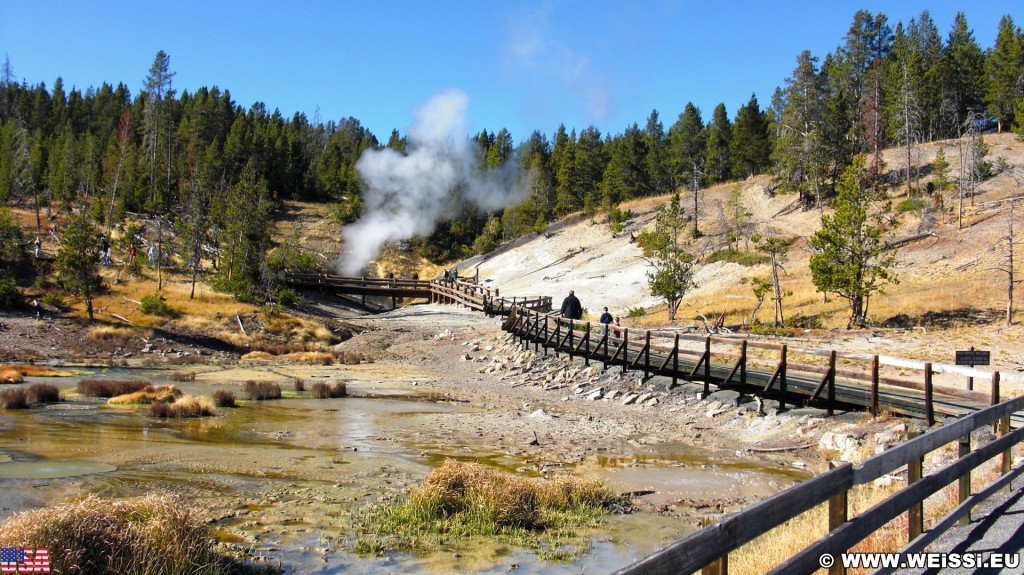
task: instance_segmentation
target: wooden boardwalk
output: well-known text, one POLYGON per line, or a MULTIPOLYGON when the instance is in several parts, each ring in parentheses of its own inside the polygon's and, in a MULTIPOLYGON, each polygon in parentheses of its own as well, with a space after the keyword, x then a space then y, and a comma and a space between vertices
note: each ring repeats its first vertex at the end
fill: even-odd
MULTIPOLYGON (((819 405, 831 411, 836 407, 849 407, 867 410, 875 414, 885 412, 927 419, 929 425, 940 419, 963 416, 999 402, 1002 375, 960 366, 915 361, 880 355, 847 353, 749 340, 744 337, 722 337, 667 334, 647 330, 611 329, 607 331, 589 322, 572 321, 530 309, 518 309, 505 320, 504 329, 535 350, 579 357, 586 363, 599 362, 606 368, 642 371, 645 379, 656 376, 703 383, 706 395, 712 386, 777 400, 782 410, 788 405, 819 405), (974 378, 990 388, 985 392, 933 384, 934 374, 949 374, 974 378)), ((1006 376, 1016 382, 1024 380, 1018 373, 1006 376)))

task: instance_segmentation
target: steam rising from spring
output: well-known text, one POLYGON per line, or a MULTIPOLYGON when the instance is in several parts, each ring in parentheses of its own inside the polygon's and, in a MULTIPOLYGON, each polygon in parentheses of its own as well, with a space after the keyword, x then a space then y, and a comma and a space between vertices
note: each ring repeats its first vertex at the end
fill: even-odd
POLYGON ((391 149, 365 151, 355 166, 363 181, 364 213, 356 222, 344 228, 345 252, 337 264, 338 272, 344 275, 359 275, 367 263, 375 257, 384 244, 432 233, 438 221, 457 212, 459 204, 469 203, 482 210, 493 211, 518 203, 525 194, 526 186, 517 181, 515 163, 509 160, 501 169, 485 171, 480 165, 476 142, 467 139, 466 115, 468 96, 459 90, 450 90, 436 96, 415 112, 415 121, 409 130, 406 155, 391 149))

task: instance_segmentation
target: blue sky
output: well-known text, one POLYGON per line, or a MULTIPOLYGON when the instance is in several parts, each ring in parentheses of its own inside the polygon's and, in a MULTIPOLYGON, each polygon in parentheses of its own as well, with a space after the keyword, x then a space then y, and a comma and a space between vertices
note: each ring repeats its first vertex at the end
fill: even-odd
POLYGON ((279 1, 71 2, 0 0, 0 53, 9 57, 17 79, 51 86, 60 75, 68 88, 122 82, 137 94, 158 49, 169 53, 177 91, 215 85, 230 90, 235 101, 246 108, 258 100, 288 117, 299 110, 312 119, 318 107, 324 121, 353 115, 385 142, 393 127, 405 133, 415 109, 443 90, 458 88, 469 96, 469 130, 508 128, 518 143, 536 128, 550 137, 560 123, 577 130, 589 125, 617 134, 636 121, 642 126, 655 108, 667 129, 690 100, 700 108, 706 122, 717 103, 725 103, 731 117, 755 92, 763 108, 795 66, 795 57, 806 48, 819 58, 838 47, 857 9, 886 13, 893 28, 927 9, 945 39, 957 10, 963 10, 982 49, 992 46, 1000 17, 1011 13, 1017 26, 1024 24, 1024 3, 1005 1, 862 1, 828 0, 780 2, 750 1, 561 1, 531 2, 443 1, 377 2, 279 1))

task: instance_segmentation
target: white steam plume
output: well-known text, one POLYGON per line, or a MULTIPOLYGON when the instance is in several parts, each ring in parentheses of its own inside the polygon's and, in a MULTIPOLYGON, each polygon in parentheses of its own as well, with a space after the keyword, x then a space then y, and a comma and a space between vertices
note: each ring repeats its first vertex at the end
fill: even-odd
POLYGON ((356 222, 344 228, 345 251, 336 266, 342 275, 358 275, 384 244, 432 233, 437 222, 445 216, 453 215, 459 203, 469 203, 483 210, 498 210, 522 201, 526 187, 516 180, 517 170, 511 160, 498 170, 483 170, 479 164, 476 144, 467 138, 465 117, 468 104, 468 95, 458 90, 450 90, 436 96, 415 112, 415 120, 409 131, 406 155, 391 149, 365 151, 355 166, 363 181, 364 213, 356 222))

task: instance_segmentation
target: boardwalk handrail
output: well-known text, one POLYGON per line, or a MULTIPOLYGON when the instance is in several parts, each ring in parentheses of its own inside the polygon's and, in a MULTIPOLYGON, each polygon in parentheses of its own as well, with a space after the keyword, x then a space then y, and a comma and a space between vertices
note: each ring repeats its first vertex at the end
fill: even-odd
POLYGON ((501 298, 499 290, 467 280, 435 280, 357 277, 343 276, 325 273, 285 272, 284 279, 292 285, 329 289, 342 293, 368 295, 380 296, 425 298, 434 303, 460 304, 475 310, 495 315, 505 315, 515 306, 542 311, 550 311, 552 298, 548 296, 501 298))
POLYGON ((971 509, 1021 474, 1024 467, 1011 468, 1010 449, 1024 439, 1024 428, 1009 431, 1010 414, 1024 410, 1024 397, 1018 397, 979 411, 913 439, 869 459, 860 465, 845 464, 733 514, 616 572, 620 575, 693 573, 716 562, 722 568, 729 553, 787 521, 823 503, 829 503, 830 533, 774 568, 770 573, 810 573, 820 568, 819 557, 827 553, 836 559, 836 566, 829 573, 843 573, 840 555, 903 512, 909 515, 908 543, 900 553, 913 553, 921 550, 956 522, 969 515, 971 509), (847 494, 852 487, 868 483, 902 466, 909 467, 911 480, 908 486, 852 519, 848 517, 847 494), (923 505, 926 498, 956 481, 960 481, 959 506, 927 531, 923 530, 923 505), (953 441, 960 442, 960 459, 930 476, 920 477, 921 463, 925 455, 953 441), (970 494, 970 471, 1001 454, 1001 478, 974 495, 970 494), (1001 437, 983 447, 972 451, 970 447, 970 432, 995 422, 999 423, 1001 437))
POLYGON ((992 381, 986 392, 934 383, 932 376, 940 371, 933 364, 866 354, 848 354, 827 350, 715 336, 698 337, 670 332, 633 330, 614 327, 608 341, 592 346, 588 342, 601 338, 600 327, 581 321, 573 322, 520 307, 516 322, 507 322, 504 329, 519 337, 525 345, 532 343, 539 352, 542 343, 546 351, 582 357, 587 364, 594 359, 606 365, 618 365, 627 370, 643 371, 645 380, 656 375, 704 382, 704 394, 710 393, 710 386, 737 387, 741 390, 779 398, 781 410, 797 396, 808 397, 810 402, 825 400, 830 415, 836 402, 864 406, 875 415, 885 410, 922 417, 931 425, 939 417, 960 416, 966 412, 999 402, 1001 373, 976 371, 971 373, 987 376, 992 381), (908 377, 905 372, 915 367, 918 362, 922 368, 918 374, 908 377), (691 348, 698 341, 703 343, 703 350, 691 348), (884 366, 897 366, 899 370, 886 370, 884 366), (851 365, 863 361, 863 367, 851 365), (579 341, 583 346, 569 345, 579 341), (828 360, 817 362, 816 357, 828 360))

